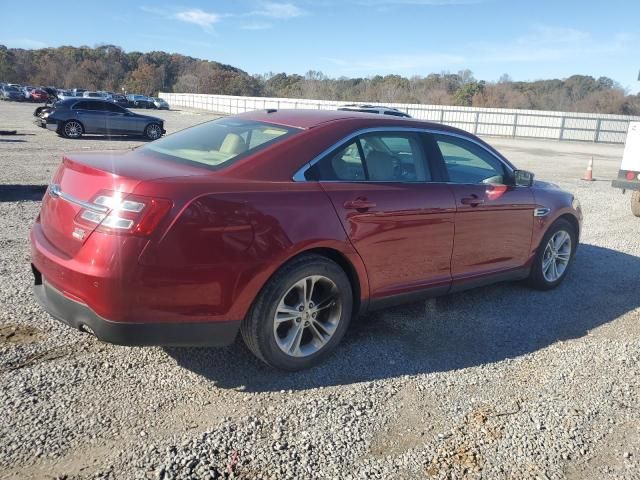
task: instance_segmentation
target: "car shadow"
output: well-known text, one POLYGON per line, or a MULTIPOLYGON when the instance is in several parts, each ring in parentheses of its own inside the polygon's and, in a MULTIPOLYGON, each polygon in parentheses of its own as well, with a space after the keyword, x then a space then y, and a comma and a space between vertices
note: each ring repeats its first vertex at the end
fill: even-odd
POLYGON ((47 185, 0 184, 0 202, 34 201, 41 201, 47 188, 47 185))
POLYGON ((182 366, 214 382, 218 387, 254 391, 301 390, 323 386, 341 385, 407 375, 449 371, 488 364, 525 355, 562 341, 583 337, 591 330, 613 321, 640 306, 640 296, 629 293, 629 286, 640 285, 640 258, 605 248, 581 244, 572 267, 563 284, 554 290, 545 292, 533 290, 520 283, 504 283, 372 313, 354 322, 334 355, 318 366, 302 372, 290 373, 270 369, 254 358, 238 339, 233 346, 222 349, 190 348, 165 348, 166 352, 182 366))
POLYGON ((142 141, 146 142, 151 141, 144 136, 128 135, 115 135, 111 136, 107 135, 85 135, 77 139, 69 139, 75 141, 114 141, 131 142, 142 141))
POLYGON ((0 142, 3 143, 25 143, 26 141, 27 140, 17 139, 8 139, 0 138, 0 142))

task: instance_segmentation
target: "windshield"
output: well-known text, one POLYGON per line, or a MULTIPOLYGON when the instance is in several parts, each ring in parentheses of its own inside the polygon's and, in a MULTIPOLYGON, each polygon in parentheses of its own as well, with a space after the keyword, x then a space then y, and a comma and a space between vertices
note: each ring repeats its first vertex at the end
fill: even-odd
POLYGON ((233 161, 253 153, 258 150, 278 142, 300 130, 292 128, 260 122, 228 118, 223 118, 192 127, 145 145, 142 149, 149 152, 159 153, 172 159, 183 162, 196 164, 216 169, 225 166, 233 161))

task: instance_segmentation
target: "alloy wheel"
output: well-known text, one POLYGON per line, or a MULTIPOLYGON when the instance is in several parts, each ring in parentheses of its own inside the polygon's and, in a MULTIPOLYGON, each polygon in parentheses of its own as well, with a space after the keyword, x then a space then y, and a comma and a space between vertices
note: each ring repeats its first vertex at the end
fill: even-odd
POLYGON ((273 328, 276 343, 282 352, 293 357, 305 357, 313 354, 325 347, 334 334, 340 322, 342 314, 342 305, 341 296, 335 283, 330 279, 321 275, 312 275, 304 278, 292 285, 282 297, 279 303, 274 317, 273 328))
POLYGON ((542 260, 542 272, 545 280, 551 283, 555 282, 563 276, 568 266, 571 257, 572 249, 572 242, 570 234, 563 230, 559 230, 550 238, 545 248, 542 260))
POLYGON ((64 133, 66 137, 72 138, 76 138, 82 136, 82 127, 79 122, 74 121, 70 121, 65 123, 64 128, 64 133))
POLYGON ((147 137, 150 139, 154 140, 160 137, 161 135, 161 130, 159 126, 154 124, 147 126, 147 137))

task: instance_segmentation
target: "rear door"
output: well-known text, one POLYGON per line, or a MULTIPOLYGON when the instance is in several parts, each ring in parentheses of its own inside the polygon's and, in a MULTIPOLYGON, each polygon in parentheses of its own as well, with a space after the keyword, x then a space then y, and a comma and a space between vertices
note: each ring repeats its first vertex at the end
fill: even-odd
POLYGON ((513 185, 511 168, 494 154, 480 144, 457 135, 437 134, 434 138, 443 162, 445 174, 456 201, 455 235, 451 269, 454 280, 500 272, 521 267, 527 262, 530 251, 535 203, 531 188, 513 185))
POLYGON ((73 106, 76 118, 83 125, 85 133, 104 133, 106 130, 106 114, 102 102, 90 101, 80 101, 73 106))
POLYGON ((385 131, 362 134, 346 141, 314 165, 307 173, 307 178, 318 180, 331 200, 352 243, 365 263, 369 279, 372 300, 434 289, 444 292, 450 287, 450 261, 453 244, 455 201, 451 192, 446 184, 434 183, 431 168, 421 134, 401 130, 385 131))

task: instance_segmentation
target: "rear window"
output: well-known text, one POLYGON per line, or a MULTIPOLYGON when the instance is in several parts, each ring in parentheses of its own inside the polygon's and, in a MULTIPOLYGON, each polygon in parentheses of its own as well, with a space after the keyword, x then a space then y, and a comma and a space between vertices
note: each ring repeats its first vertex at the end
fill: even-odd
POLYGON ((281 141, 285 138, 296 133, 299 129, 266 123, 239 119, 223 118, 192 127, 155 141, 142 147, 143 151, 158 153, 175 160, 179 161, 217 169, 266 147, 281 141))

